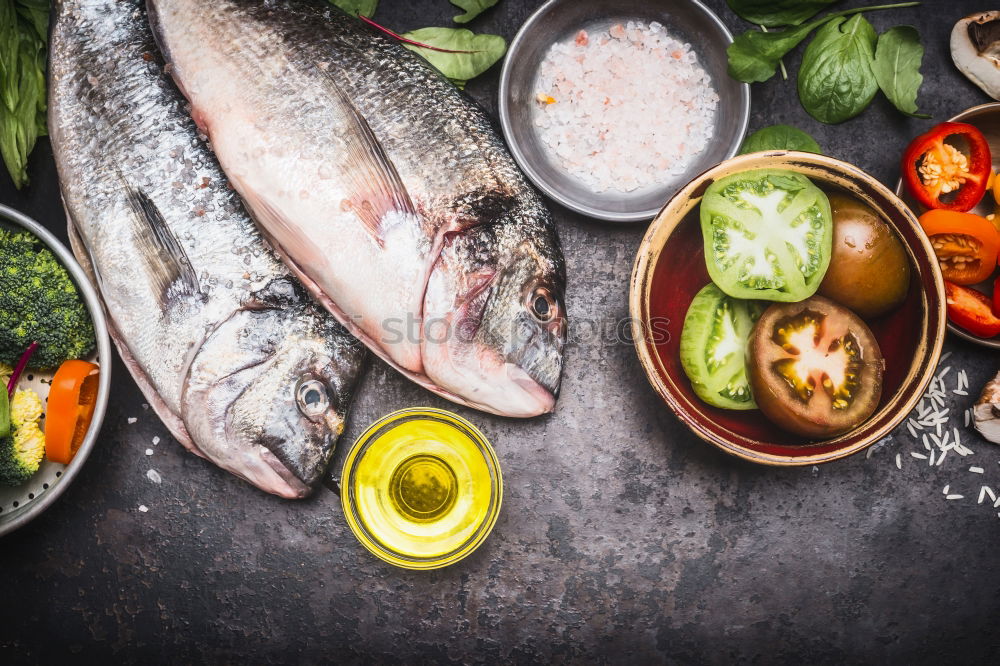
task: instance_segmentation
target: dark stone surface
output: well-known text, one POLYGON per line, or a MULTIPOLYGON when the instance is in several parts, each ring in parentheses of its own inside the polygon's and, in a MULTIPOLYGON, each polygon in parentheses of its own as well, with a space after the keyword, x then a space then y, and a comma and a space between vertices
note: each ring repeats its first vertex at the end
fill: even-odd
MULTIPOLYGON (((73 659, 171 662, 464 661, 544 662, 815 663, 997 661, 1000 592, 995 571, 1000 535, 997 510, 975 502, 981 484, 1000 487, 1000 449, 967 433, 974 456, 931 468, 907 455, 917 447, 904 429, 873 453, 814 469, 767 469, 732 460, 695 439, 656 398, 629 346, 590 342, 571 346, 557 413, 524 423, 458 409, 490 435, 502 462, 506 488, 503 510, 492 536, 474 556, 445 570, 419 574, 391 568, 364 552, 344 524, 338 498, 327 490, 299 504, 273 498, 185 452, 168 435, 116 360, 114 393, 99 446, 72 488, 41 519, 0 541, 0 661, 7 663, 73 659), (966 499, 945 502, 941 490, 946 483, 966 499), (162 472, 161 486, 145 479, 150 466, 162 472), (986 468, 983 476, 968 473, 970 463, 986 468)), ((901 117, 880 97, 864 115, 841 126, 824 126, 810 119, 797 103, 794 82, 778 79, 754 88, 751 129, 782 121, 811 131, 828 153, 859 165, 889 184, 896 180, 898 155, 909 138, 932 123, 901 117)), ((555 209, 571 275, 567 303, 572 318, 613 321, 626 315, 626 282, 643 226, 613 228, 555 209)), ((938 120, 988 99, 951 67, 947 43, 952 22, 981 4, 956 0, 870 15, 878 29, 905 22, 919 26, 927 49, 920 106, 938 120)), ((451 407, 374 362, 359 393, 333 472, 338 473, 346 446, 369 422, 396 408, 427 404, 451 407)), ((43 141, 32 158, 33 187, 18 195, 0 175, 0 200, 33 215, 64 236, 51 153, 43 141)), ((443 0, 384 0, 376 19, 399 30, 446 23, 456 11, 443 0)), ((973 393, 996 369, 997 355, 948 339, 949 365, 968 368, 973 393)), ((472 26, 509 37, 538 3, 504 0, 472 26)), ((497 68, 468 86, 470 93, 492 111, 498 73, 497 68)), ((734 30, 746 28, 717 0, 708 1, 734 30)), ((787 63, 797 72, 798 54, 787 63)))

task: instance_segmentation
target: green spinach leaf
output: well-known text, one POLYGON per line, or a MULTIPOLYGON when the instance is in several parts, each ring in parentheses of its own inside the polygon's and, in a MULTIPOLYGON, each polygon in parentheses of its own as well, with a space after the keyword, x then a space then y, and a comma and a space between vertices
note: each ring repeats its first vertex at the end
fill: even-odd
POLYGON ((749 83, 766 81, 775 74, 780 59, 805 39, 813 29, 828 21, 832 17, 825 17, 800 26, 777 32, 764 32, 757 30, 751 30, 737 36, 727 49, 729 75, 738 80, 749 83))
POLYGON ((735 79, 749 83, 766 81, 774 75, 779 62, 785 55, 800 43, 816 28, 835 18, 870 11, 917 6, 921 2, 902 2, 843 10, 782 31, 772 32, 763 32, 759 30, 749 30, 737 36, 734 41, 727 49, 729 74, 735 79))
POLYGON ((503 37, 489 34, 476 34, 466 29, 428 27, 406 33, 401 36, 407 39, 450 51, 462 51, 462 53, 439 51, 404 43, 403 46, 419 54, 462 89, 467 81, 481 74, 502 58, 506 50, 506 43, 503 37))
POLYGON ((45 71, 48 13, 48 3, 43 0, 0 0, 0 154, 15 185, 19 189, 28 183, 27 160, 38 138, 46 133, 46 98, 45 71))
POLYGON ((450 0, 451 3, 464 10, 465 14, 455 16, 453 20, 457 23, 462 24, 467 23, 475 18, 481 13, 487 9, 497 4, 498 0, 450 0))
POLYGON ((826 8, 838 0, 727 0, 729 7, 738 15, 749 22, 767 27, 777 27, 789 25, 799 25, 826 8))
POLYGON ((878 90, 878 84, 872 71, 877 35, 870 23, 860 14, 847 19, 837 17, 825 24, 805 50, 798 75, 798 89, 800 101, 807 112, 819 121, 832 124, 845 121, 862 112, 871 102, 878 90))
POLYGON ((779 124, 760 129, 748 136, 744 141, 738 154, 745 154, 755 152, 771 150, 795 150, 822 154, 822 149, 812 136, 802 130, 788 125, 779 124))
POLYGON ((917 113, 917 95, 923 80, 920 70, 924 50, 921 44, 918 31, 912 26, 896 26, 879 36, 872 68, 879 87, 898 110, 908 115, 920 118, 929 118, 929 115, 917 113))
POLYGON ((369 18, 375 13, 379 0, 330 0, 330 2, 344 11, 354 16, 362 16, 369 18))

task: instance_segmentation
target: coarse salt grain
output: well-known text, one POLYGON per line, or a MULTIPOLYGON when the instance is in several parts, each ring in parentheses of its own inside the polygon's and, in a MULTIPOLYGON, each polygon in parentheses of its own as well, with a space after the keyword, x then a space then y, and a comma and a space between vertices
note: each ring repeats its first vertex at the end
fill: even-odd
POLYGON ((138 510, 138 511, 143 512, 143 513, 148 512, 148 507, 145 505, 139 505, 138 510))
POLYGON ((134 417, 130 417, 127 419, 127 423, 131 425, 132 424, 136 423, 138 419, 134 417))
POLYGON ((149 448, 148 447, 145 451, 145 455, 150 456, 152 456, 154 453, 153 449, 149 448))
POLYGON ((162 478, 160 474, 154 469, 149 469, 146 474, 147 478, 154 483, 158 484, 162 482, 162 478))
POLYGON ((667 33, 660 23, 629 22, 592 35, 582 30, 572 40, 553 44, 540 65, 535 83, 536 99, 532 118, 540 139, 563 169, 598 193, 613 189, 628 192, 666 181, 685 172, 698 154, 704 150, 712 136, 719 97, 691 47, 667 33))

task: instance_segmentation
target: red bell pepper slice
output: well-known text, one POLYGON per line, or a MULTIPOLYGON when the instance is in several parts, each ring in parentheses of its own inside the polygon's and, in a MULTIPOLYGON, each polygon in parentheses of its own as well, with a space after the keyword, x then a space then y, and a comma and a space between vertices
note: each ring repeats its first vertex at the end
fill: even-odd
POLYGON ((926 133, 917 137, 911 142, 903 155, 901 173, 908 189, 921 205, 929 209, 945 209, 965 212, 977 205, 985 193, 992 167, 992 159, 988 142, 980 130, 967 123, 945 122, 939 124, 926 133), (959 135, 968 142, 968 155, 945 142, 946 138, 959 135), (941 199, 953 191, 955 195, 951 201, 946 202, 941 199))
POLYGON ((993 311, 994 315, 1000 316, 1000 276, 994 281, 993 294, 993 311))
POLYGON ((991 338, 1000 334, 1000 319, 993 312, 991 299, 977 290, 961 286, 945 281, 945 286, 948 317, 952 322, 976 336, 984 338, 991 338))

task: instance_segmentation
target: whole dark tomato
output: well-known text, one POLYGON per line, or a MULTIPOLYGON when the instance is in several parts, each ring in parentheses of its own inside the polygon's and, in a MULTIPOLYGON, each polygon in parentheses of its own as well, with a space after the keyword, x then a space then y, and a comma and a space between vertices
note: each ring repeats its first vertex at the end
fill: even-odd
POLYGON ((780 428, 813 439, 827 439, 851 430, 866 420, 876 409, 881 395, 884 360, 873 334, 857 315, 824 297, 816 296, 798 303, 771 305, 756 323, 748 345, 747 368, 753 395, 761 411, 780 428))
POLYGON ((855 198, 841 194, 829 194, 833 220, 833 241, 831 262, 819 289, 819 293, 832 299, 866 318, 879 316, 900 305, 905 299, 909 287, 910 273, 909 259, 901 241, 885 221, 871 208, 855 198))

